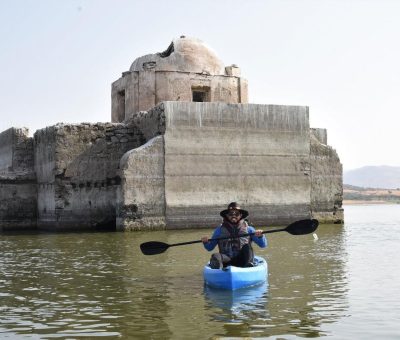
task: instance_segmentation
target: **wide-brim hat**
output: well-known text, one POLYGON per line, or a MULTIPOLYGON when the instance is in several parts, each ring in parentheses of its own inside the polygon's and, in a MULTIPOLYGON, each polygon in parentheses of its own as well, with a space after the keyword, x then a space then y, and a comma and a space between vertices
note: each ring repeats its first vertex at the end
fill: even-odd
POLYGON ((235 202, 231 202, 228 206, 228 208, 220 212, 221 217, 225 217, 228 212, 232 210, 236 210, 240 212, 242 216, 242 218, 246 218, 249 214, 247 210, 241 209, 238 203, 235 202))

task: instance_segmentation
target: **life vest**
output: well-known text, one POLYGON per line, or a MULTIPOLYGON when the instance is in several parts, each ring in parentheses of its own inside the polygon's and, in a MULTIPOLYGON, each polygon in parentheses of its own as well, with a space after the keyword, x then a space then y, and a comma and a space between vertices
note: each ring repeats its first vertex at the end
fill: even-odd
MULTIPOLYGON (((228 256, 232 258, 238 255, 242 247, 246 244, 251 244, 251 239, 249 235, 244 237, 234 238, 222 240, 218 241, 219 252, 228 256)), ((222 223, 220 227, 221 231, 220 237, 236 237, 240 235, 248 233, 248 226, 247 221, 241 220, 238 225, 234 226, 226 222, 222 223)))

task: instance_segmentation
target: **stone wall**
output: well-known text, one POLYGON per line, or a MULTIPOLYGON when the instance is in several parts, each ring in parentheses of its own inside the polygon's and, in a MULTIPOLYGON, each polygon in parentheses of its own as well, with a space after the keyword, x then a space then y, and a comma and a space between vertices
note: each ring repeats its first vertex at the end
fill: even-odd
POLYGON ((230 201, 237 201, 250 211, 249 220, 256 225, 286 224, 298 219, 313 217, 323 222, 343 222, 342 195, 342 168, 337 153, 326 144, 327 134, 325 129, 309 129, 308 107, 291 106, 212 103, 164 102, 148 111, 134 114, 122 123, 107 123, 67 125, 60 124, 36 131, 33 139, 28 137, 26 129, 10 129, 0 134, 1 147, 0 198, 0 230, 16 230, 37 227, 50 230, 76 230, 105 228, 127 230, 215 227, 220 221, 219 213, 230 201))
POLYGON ((0 173, 15 172, 33 172, 33 139, 28 136, 29 130, 26 128, 11 128, 0 133, 0 173))
MULTIPOLYGON (((321 138, 312 133, 311 138, 311 152, 310 156, 311 164, 311 209, 313 217, 317 219, 322 223, 342 223, 344 219, 342 204, 343 195, 342 168, 339 158, 335 150, 329 146, 320 142, 321 138)), ((326 141, 326 132, 324 139, 326 141)))
POLYGON ((250 220, 258 225, 266 224, 283 223, 309 217, 310 191, 309 161, 310 147, 308 107, 265 105, 237 105, 218 103, 179 103, 169 102, 164 104, 167 124, 165 136, 165 186, 167 226, 172 228, 185 227, 203 227, 213 225, 219 222, 219 211, 232 201, 237 201, 251 211, 250 220))
POLYGON ((248 99, 247 89, 247 81, 239 76, 217 75, 199 74, 188 72, 175 72, 155 71, 153 68, 148 70, 124 72, 122 77, 112 84, 112 112, 111 117, 113 122, 120 122, 136 112, 148 110, 163 101, 181 101, 192 102, 192 89, 198 89, 208 92, 207 102, 242 103, 247 103, 248 99))
POLYGON ((319 143, 327 145, 327 130, 323 128, 312 128, 311 127, 310 132, 312 135, 319 143))
POLYGON ((164 163, 164 135, 166 127, 164 105, 159 105, 150 110, 137 113, 124 122, 133 129, 139 132, 142 137, 142 141, 147 143, 135 149, 128 151, 121 159, 119 169, 119 175, 121 179, 121 185, 118 187, 116 208, 117 212, 116 227, 120 230, 165 229, 165 204, 164 163))
POLYGON ((0 134, 0 172, 5 172, 12 171, 13 163, 13 157, 14 147, 15 147, 13 142, 14 140, 14 133, 15 129, 13 128, 9 128, 11 129, 6 130, 1 133, 0 134))
POLYGON ((155 229, 164 229, 166 225, 165 216, 165 191, 164 168, 164 136, 157 136, 142 146, 127 152, 122 158, 120 164, 120 174, 122 181, 118 191, 117 200, 117 229, 125 231, 130 230, 155 229))
POLYGON ((37 187, 33 167, 33 139, 28 136, 28 129, 24 128, 11 128, 0 133, 0 230, 4 231, 9 230, 36 229, 36 224, 37 187))
POLYGON ((0 175, 0 231, 32 229, 36 229, 36 216, 37 190, 35 180, 31 175, 16 176, 10 175, 0 175))
MULTIPOLYGON (((166 117, 159 121, 165 121, 164 148, 164 160, 161 156, 162 139, 158 139, 139 149, 130 151, 121 162, 121 177, 126 189, 121 194, 119 203, 121 207, 134 207, 129 216, 121 209, 118 223, 121 229, 139 229, 157 227, 154 223, 147 224, 144 217, 156 218, 165 208, 165 227, 171 228, 213 227, 220 222, 219 213, 230 201, 237 201, 251 211, 250 220, 257 225, 286 223, 299 219, 310 217, 311 176, 310 151, 310 133, 307 107, 266 105, 239 105, 219 103, 199 103, 165 102, 157 107, 158 112, 166 117), (164 197, 162 192, 153 188, 155 183, 165 186, 164 197), (159 202, 158 210, 152 213, 150 208, 155 202, 159 202), (162 182, 161 170, 165 176, 162 182), (135 188, 128 194, 129 188, 135 188)), ((163 228, 164 224, 160 223, 158 227, 163 228)))
POLYGON ((83 123, 78 125, 68 125, 60 124, 37 131, 34 136, 35 142, 35 168, 37 173, 38 189, 38 227, 43 229, 60 230, 115 228, 116 191, 121 182, 118 172, 119 161, 125 152, 146 142, 141 131, 125 124, 102 123, 92 124, 83 123))

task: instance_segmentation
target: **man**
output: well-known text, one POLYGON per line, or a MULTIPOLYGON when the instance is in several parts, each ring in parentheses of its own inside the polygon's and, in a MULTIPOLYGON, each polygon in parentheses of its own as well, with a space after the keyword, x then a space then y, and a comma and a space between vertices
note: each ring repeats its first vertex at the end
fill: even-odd
POLYGON ((233 202, 229 204, 227 209, 220 212, 220 214, 223 218, 223 222, 220 226, 216 228, 211 239, 227 237, 231 238, 218 241, 214 240, 211 242, 207 236, 203 236, 201 239, 205 248, 211 252, 217 244, 219 248, 219 253, 212 254, 210 261, 211 268, 216 269, 221 269, 229 265, 240 267, 253 267, 254 252, 251 245, 252 241, 262 248, 266 247, 267 243, 266 239, 261 230, 257 230, 253 227, 248 225, 245 219, 248 215, 248 211, 241 209, 237 202, 233 202), (248 233, 254 234, 250 236, 237 237, 248 233))

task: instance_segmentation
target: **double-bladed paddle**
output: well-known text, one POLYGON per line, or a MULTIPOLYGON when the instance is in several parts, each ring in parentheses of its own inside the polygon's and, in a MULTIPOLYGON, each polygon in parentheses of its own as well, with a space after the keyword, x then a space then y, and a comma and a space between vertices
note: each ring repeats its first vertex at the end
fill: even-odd
MULTIPOLYGON (((302 235, 309 234, 315 231, 319 224, 318 220, 314 219, 308 219, 304 220, 300 220, 292 223, 285 228, 281 229, 277 229, 265 231, 262 232, 263 234, 270 233, 285 231, 293 235, 302 235)), ((162 242, 154 241, 146 242, 141 244, 140 247, 141 250, 144 255, 153 255, 160 254, 166 251, 169 247, 185 245, 197 243, 201 243, 201 240, 197 240, 195 241, 191 241, 179 243, 171 244, 167 244, 162 242)), ((254 235, 254 233, 246 233, 248 234, 243 234, 236 237, 226 237, 213 239, 209 239, 209 241, 216 241, 225 239, 229 239, 248 236, 254 235)))

